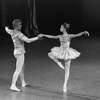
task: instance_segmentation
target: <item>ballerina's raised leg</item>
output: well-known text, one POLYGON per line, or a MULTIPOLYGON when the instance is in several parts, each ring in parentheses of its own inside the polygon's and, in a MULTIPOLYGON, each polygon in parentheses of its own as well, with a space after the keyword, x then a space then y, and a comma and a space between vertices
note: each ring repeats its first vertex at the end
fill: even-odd
POLYGON ((59 61, 55 56, 54 57, 52 53, 48 53, 48 56, 54 61, 63 69, 65 69, 61 62, 59 62, 59 61))

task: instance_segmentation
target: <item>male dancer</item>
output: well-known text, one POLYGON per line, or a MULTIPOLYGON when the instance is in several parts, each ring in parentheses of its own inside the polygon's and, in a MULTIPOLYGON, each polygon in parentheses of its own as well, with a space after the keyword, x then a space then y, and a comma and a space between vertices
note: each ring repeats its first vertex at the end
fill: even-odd
POLYGON ((12 80, 11 86, 10 89, 12 90, 19 91, 21 90, 17 88, 16 85, 17 80, 20 74, 20 78, 22 83, 22 87, 25 87, 27 85, 24 79, 24 63, 25 59, 24 54, 25 54, 24 41, 27 43, 30 43, 37 40, 41 37, 43 36, 41 35, 36 36, 38 37, 30 38, 26 37, 21 31, 22 25, 22 23, 20 19, 15 19, 12 24, 13 25, 13 29, 12 30, 7 27, 5 27, 6 32, 10 35, 11 35, 12 41, 13 39, 14 49, 14 55, 16 59, 16 69, 13 75, 12 80))

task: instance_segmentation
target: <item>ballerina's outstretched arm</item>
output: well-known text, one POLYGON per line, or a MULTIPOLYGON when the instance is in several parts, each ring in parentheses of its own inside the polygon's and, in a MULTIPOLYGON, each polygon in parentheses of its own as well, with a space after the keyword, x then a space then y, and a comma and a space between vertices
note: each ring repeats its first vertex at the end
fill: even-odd
POLYGON ((85 34, 86 35, 90 36, 89 33, 90 32, 85 31, 83 32, 81 32, 77 34, 71 34, 70 37, 73 38, 81 36, 85 34))
POLYGON ((44 37, 56 39, 59 39, 60 35, 54 36, 53 35, 41 34, 43 38, 44 37))

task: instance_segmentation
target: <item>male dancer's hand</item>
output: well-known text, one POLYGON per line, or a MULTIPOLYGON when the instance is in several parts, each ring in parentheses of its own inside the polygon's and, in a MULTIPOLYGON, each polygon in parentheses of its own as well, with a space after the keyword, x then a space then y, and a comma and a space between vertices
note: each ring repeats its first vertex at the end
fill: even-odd
POLYGON ((5 26, 5 30, 8 30, 10 28, 7 26, 5 26))

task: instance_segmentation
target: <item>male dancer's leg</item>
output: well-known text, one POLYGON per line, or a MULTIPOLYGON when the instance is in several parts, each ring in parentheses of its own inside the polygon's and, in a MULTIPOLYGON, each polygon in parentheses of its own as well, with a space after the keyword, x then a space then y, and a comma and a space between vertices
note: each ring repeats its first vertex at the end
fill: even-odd
POLYGON ((21 73, 24 62, 24 54, 23 53, 21 54, 16 56, 17 61, 16 62, 16 69, 13 75, 11 87, 9 88, 12 90, 19 91, 21 90, 17 88, 16 85, 17 80, 20 73, 21 73))
POLYGON ((25 87, 27 85, 24 78, 24 74, 25 64, 24 64, 20 73, 20 78, 22 83, 22 87, 25 87))

